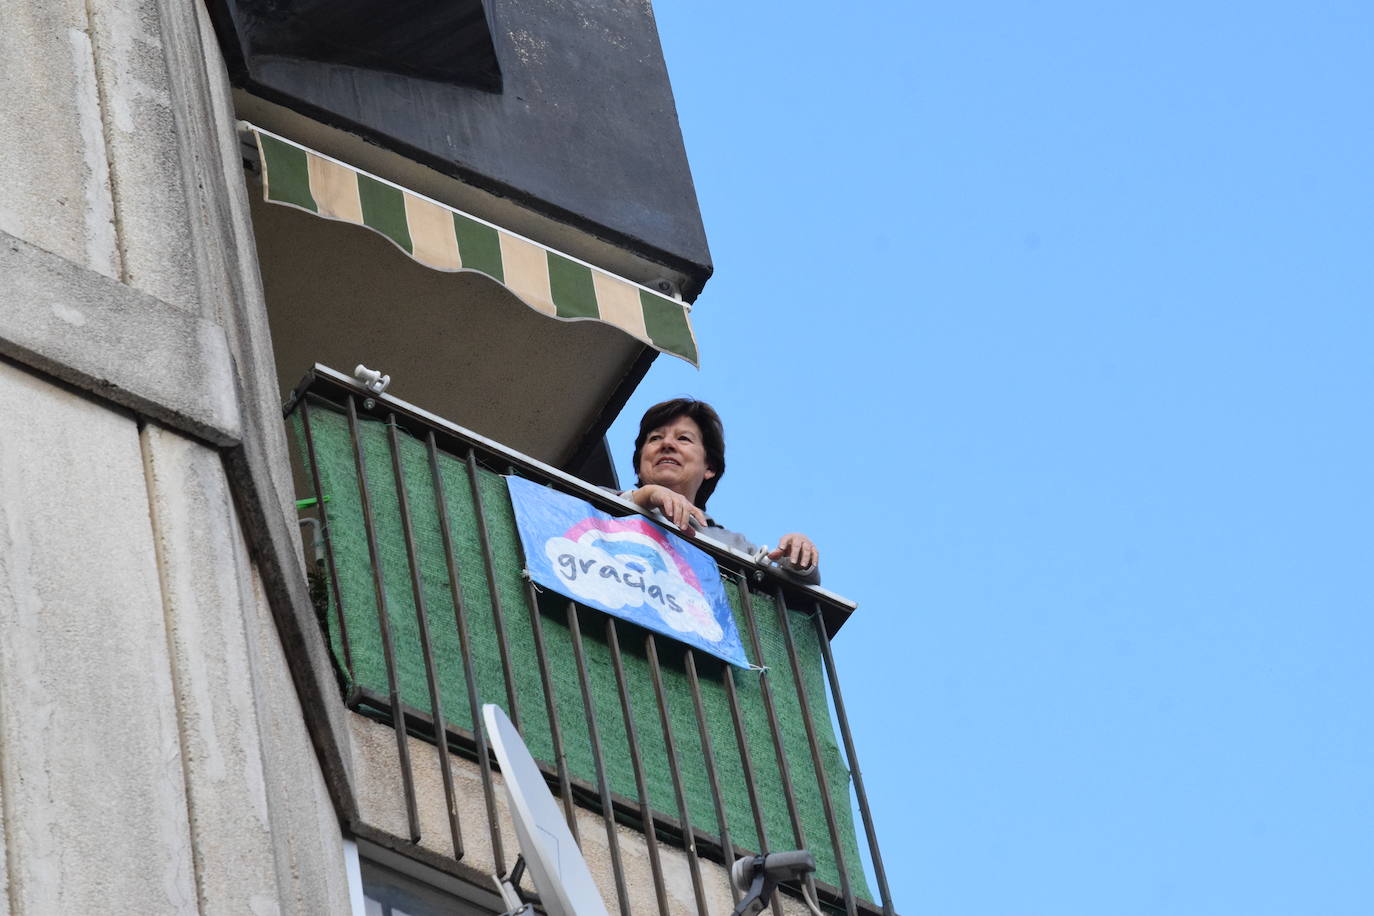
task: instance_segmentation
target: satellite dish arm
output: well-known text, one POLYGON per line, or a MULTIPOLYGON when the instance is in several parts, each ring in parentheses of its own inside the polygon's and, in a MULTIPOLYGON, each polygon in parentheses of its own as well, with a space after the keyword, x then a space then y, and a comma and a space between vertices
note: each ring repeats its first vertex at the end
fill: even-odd
POLYGON ((519 884, 525 869, 524 856, 520 853, 508 876, 494 876, 493 880, 496 884, 506 910, 501 916, 523 916, 534 913, 533 903, 527 898, 533 898, 533 902, 538 902, 538 896, 520 889, 519 884))
MULTIPOLYGON (((814 856, 808 850, 796 850, 740 858, 734 862, 731 871, 731 879, 738 889, 746 893, 731 916, 750 916, 761 911, 769 902, 778 884, 784 881, 800 880, 815 871, 814 856)), ((803 897, 812 913, 819 916, 819 909, 810 898, 803 884, 803 897)))
POLYGON ((765 856, 755 856, 752 861, 741 859, 739 863, 748 862, 753 871, 753 881, 733 912, 731 916, 748 916, 762 911, 769 901, 777 882, 768 876, 763 866, 765 856))

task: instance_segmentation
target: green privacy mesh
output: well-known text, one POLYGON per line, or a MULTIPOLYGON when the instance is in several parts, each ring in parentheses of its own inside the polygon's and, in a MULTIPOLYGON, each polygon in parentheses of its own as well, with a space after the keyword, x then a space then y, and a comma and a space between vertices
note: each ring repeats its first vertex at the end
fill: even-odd
MULTIPOLYGON (((475 683, 481 702, 495 702, 510 711, 498 640, 498 609, 509 649, 521 733, 535 758, 552 765, 554 757, 524 578, 521 546, 503 477, 478 466, 475 475, 489 534, 497 602, 488 584, 469 469, 465 461, 439 451, 437 463, 471 641, 475 683)), ((353 444, 346 417, 335 406, 312 396, 309 403, 311 430, 335 560, 352 669, 347 682, 387 695, 388 680, 353 444)), ((731 841, 750 850, 797 848, 757 671, 733 670, 742 721, 768 843, 759 840, 723 679, 723 664, 699 652, 694 658, 731 841)), ((398 428, 399 462, 410 513, 444 719, 457 726, 472 730, 453 599, 438 515, 440 505, 426 445, 398 428)), ((359 430, 402 701, 422 710, 431 707, 388 429, 381 421, 359 418, 359 430)), ((769 594, 749 593, 804 836, 803 845, 815 854, 818 878, 838 887, 839 875, 776 605, 769 594)), ((849 800, 849 779, 830 725, 818 633, 809 615, 788 610, 788 618, 851 885, 857 896, 869 897, 858 854, 849 800)), ((596 769, 566 610, 567 598, 544 592, 537 600, 568 768, 572 777, 596 785, 596 769)), ((670 722, 692 825, 709 834, 720 835, 681 644, 660 635, 656 640, 670 722)), ((647 631, 627 622, 615 622, 651 808, 676 819, 679 815, 646 650, 647 631)), ((612 793, 639 800, 603 613, 577 607, 604 764, 612 793)), ((750 662, 759 665, 734 577, 723 579, 750 662)), ((330 595, 329 638, 339 666, 347 671, 337 606, 330 595)), ((298 409, 288 419, 305 459, 304 433, 298 409)))

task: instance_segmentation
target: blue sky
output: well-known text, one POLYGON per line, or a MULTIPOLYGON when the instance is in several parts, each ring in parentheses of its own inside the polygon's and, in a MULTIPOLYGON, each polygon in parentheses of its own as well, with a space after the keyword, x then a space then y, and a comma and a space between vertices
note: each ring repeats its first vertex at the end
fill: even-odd
POLYGON ((1374 914, 1374 537, 1374 438, 1369 417, 1374 368, 1374 11, 1369 4, 827 4, 658 0, 655 6, 717 271, 695 309, 703 369, 660 358, 611 434, 624 478, 636 417, 652 402, 687 392, 714 402, 726 420, 730 469, 711 505, 722 521, 764 542, 800 527, 821 544, 826 585, 861 602, 835 644, 895 899, 903 916, 977 914, 1374 914))

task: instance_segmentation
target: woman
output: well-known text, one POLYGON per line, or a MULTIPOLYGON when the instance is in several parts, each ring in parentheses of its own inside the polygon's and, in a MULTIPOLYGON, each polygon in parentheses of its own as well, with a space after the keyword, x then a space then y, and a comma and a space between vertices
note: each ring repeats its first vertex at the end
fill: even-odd
MULTIPOLYGON (((689 537, 698 529, 716 541, 754 556, 759 551, 745 536, 720 526, 704 512, 708 500, 725 471, 724 436, 720 417, 708 403, 682 398, 659 403, 645 411, 636 440, 633 460, 637 476, 637 488, 621 494, 646 511, 657 511, 689 537)), ((819 583, 818 552, 813 542, 804 534, 792 533, 781 537, 778 547, 767 553, 766 557, 804 581, 819 583)))

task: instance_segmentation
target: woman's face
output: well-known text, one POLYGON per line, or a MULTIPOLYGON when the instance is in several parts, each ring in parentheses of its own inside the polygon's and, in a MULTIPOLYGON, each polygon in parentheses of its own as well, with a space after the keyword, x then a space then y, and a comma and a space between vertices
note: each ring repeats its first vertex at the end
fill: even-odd
POLYGON ((716 475, 708 466, 700 428, 694 420, 686 416, 680 416, 649 433, 641 449, 638 473, 641 484, 657 484, 677 492, 693 502, 702 483, 716 475))

